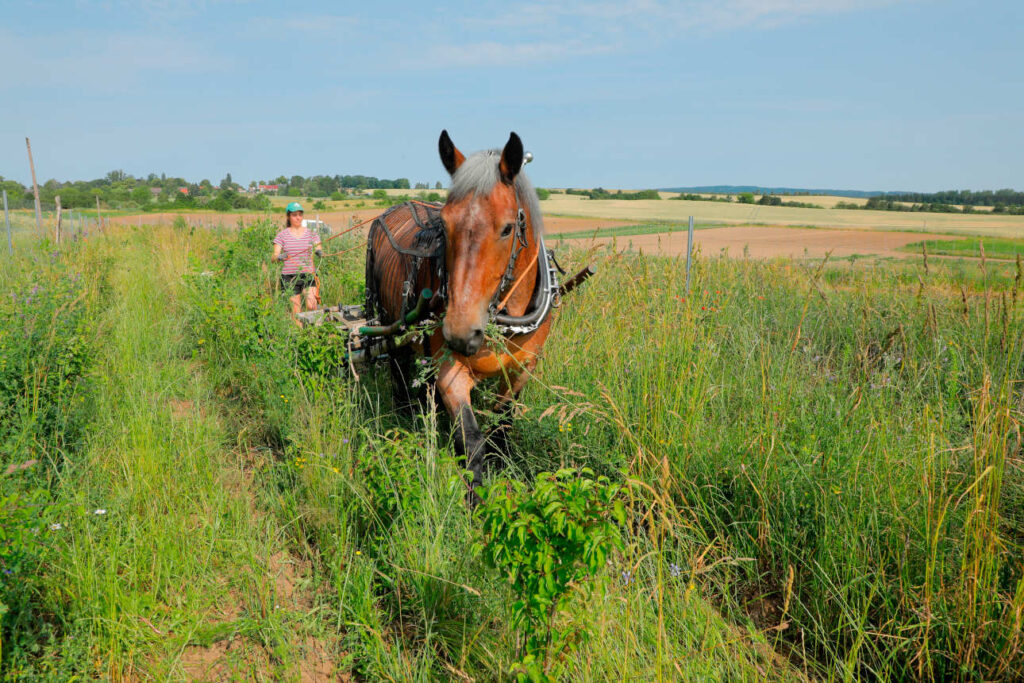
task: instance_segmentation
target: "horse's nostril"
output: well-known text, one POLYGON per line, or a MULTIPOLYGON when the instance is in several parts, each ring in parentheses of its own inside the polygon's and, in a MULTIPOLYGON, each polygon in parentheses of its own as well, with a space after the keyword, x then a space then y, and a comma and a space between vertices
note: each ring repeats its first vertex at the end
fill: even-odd
POLYGON ((481 347, 484 340, 484 334, 483 330, 478 328, 478 329, 473 330, 466 344, 466 355, 474 355, 481 347))

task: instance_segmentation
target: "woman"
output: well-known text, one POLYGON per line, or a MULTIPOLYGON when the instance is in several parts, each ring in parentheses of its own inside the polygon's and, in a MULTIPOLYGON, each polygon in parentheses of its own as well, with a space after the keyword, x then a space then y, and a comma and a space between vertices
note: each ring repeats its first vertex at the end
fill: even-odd
POLYGON ((319 235, 303 226, 303 208, 297 201, 287 204, 285 228, 278 232, 273 241, 273 259, 284 263, 281 276, 282 287, 285 291, 292 290, 290 301, 293 315, 297 315, 300 311, 302 299, 304 296, 307 310, 314 310, 317 305, 317 290, 312 256, 314 251, 319 258, 323 255, 319 235))

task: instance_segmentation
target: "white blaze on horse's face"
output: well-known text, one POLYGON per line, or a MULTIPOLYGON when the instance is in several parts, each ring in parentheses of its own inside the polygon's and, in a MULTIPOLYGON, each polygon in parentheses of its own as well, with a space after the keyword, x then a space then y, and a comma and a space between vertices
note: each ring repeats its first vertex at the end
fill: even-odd
POLYGON ((489 320, 490 306, 496 295, 510 258, 515 237, 516 207, 514 190, 500 182, 488 196, 474 195, 462 202, 446 206, 442 212, 448 230, 447 235, 448 302, 443 329, 445 339, 454 350, 465 355, 472 355, 479 351, 484 340, 484 331, 489 320))
POLYGON ((443 327, 444 338, 453 350, 468 357, 477 353, 483 345, 485 328, 489 320, 489 309, 508 266, 516 233, 515 227, 519 205, 516 198, 515 179, 523 164, 524 151, 519 137, 513 132, 500 156, 495 152, 480 152, 467 159, 456 148, 444 130, 439 141, 440 156, 453 181, 448 200, 441 212, 447 231, 446 261, 448 276, 448 299, 443 327))

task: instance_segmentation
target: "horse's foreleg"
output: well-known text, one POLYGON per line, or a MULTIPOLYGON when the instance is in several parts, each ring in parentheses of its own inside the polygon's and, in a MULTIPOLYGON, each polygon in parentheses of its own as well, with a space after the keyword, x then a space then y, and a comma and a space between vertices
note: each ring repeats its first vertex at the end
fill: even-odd
POLYGON ((470 394, 476 382, 467 366, 457 362, 447 362, 440 365, 436 386, 456 428, 455 440, 457 452, 466 459, 466 467, 472 472, 474 488, 482 482, 482 458, 485 442, 471 406, 470 394))
POLYGON ((512 415, 515 405, 515 401, 525 386, 537 364, 535 357, 524 365, 504 374, 499 381, 498 392, 493 409, 499 418, 491 433, 489 440, 496 452, 505 455, 509 454, 508 438, 512 423, 512 415))

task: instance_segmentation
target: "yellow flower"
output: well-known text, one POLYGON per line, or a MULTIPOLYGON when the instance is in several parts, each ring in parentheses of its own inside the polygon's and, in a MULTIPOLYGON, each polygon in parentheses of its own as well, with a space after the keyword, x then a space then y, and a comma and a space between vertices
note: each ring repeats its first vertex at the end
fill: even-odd
POLYGON ((336 474, 338 474, 340 473, 338 468, 336 467, 331 467, 332 471, 336 474))

